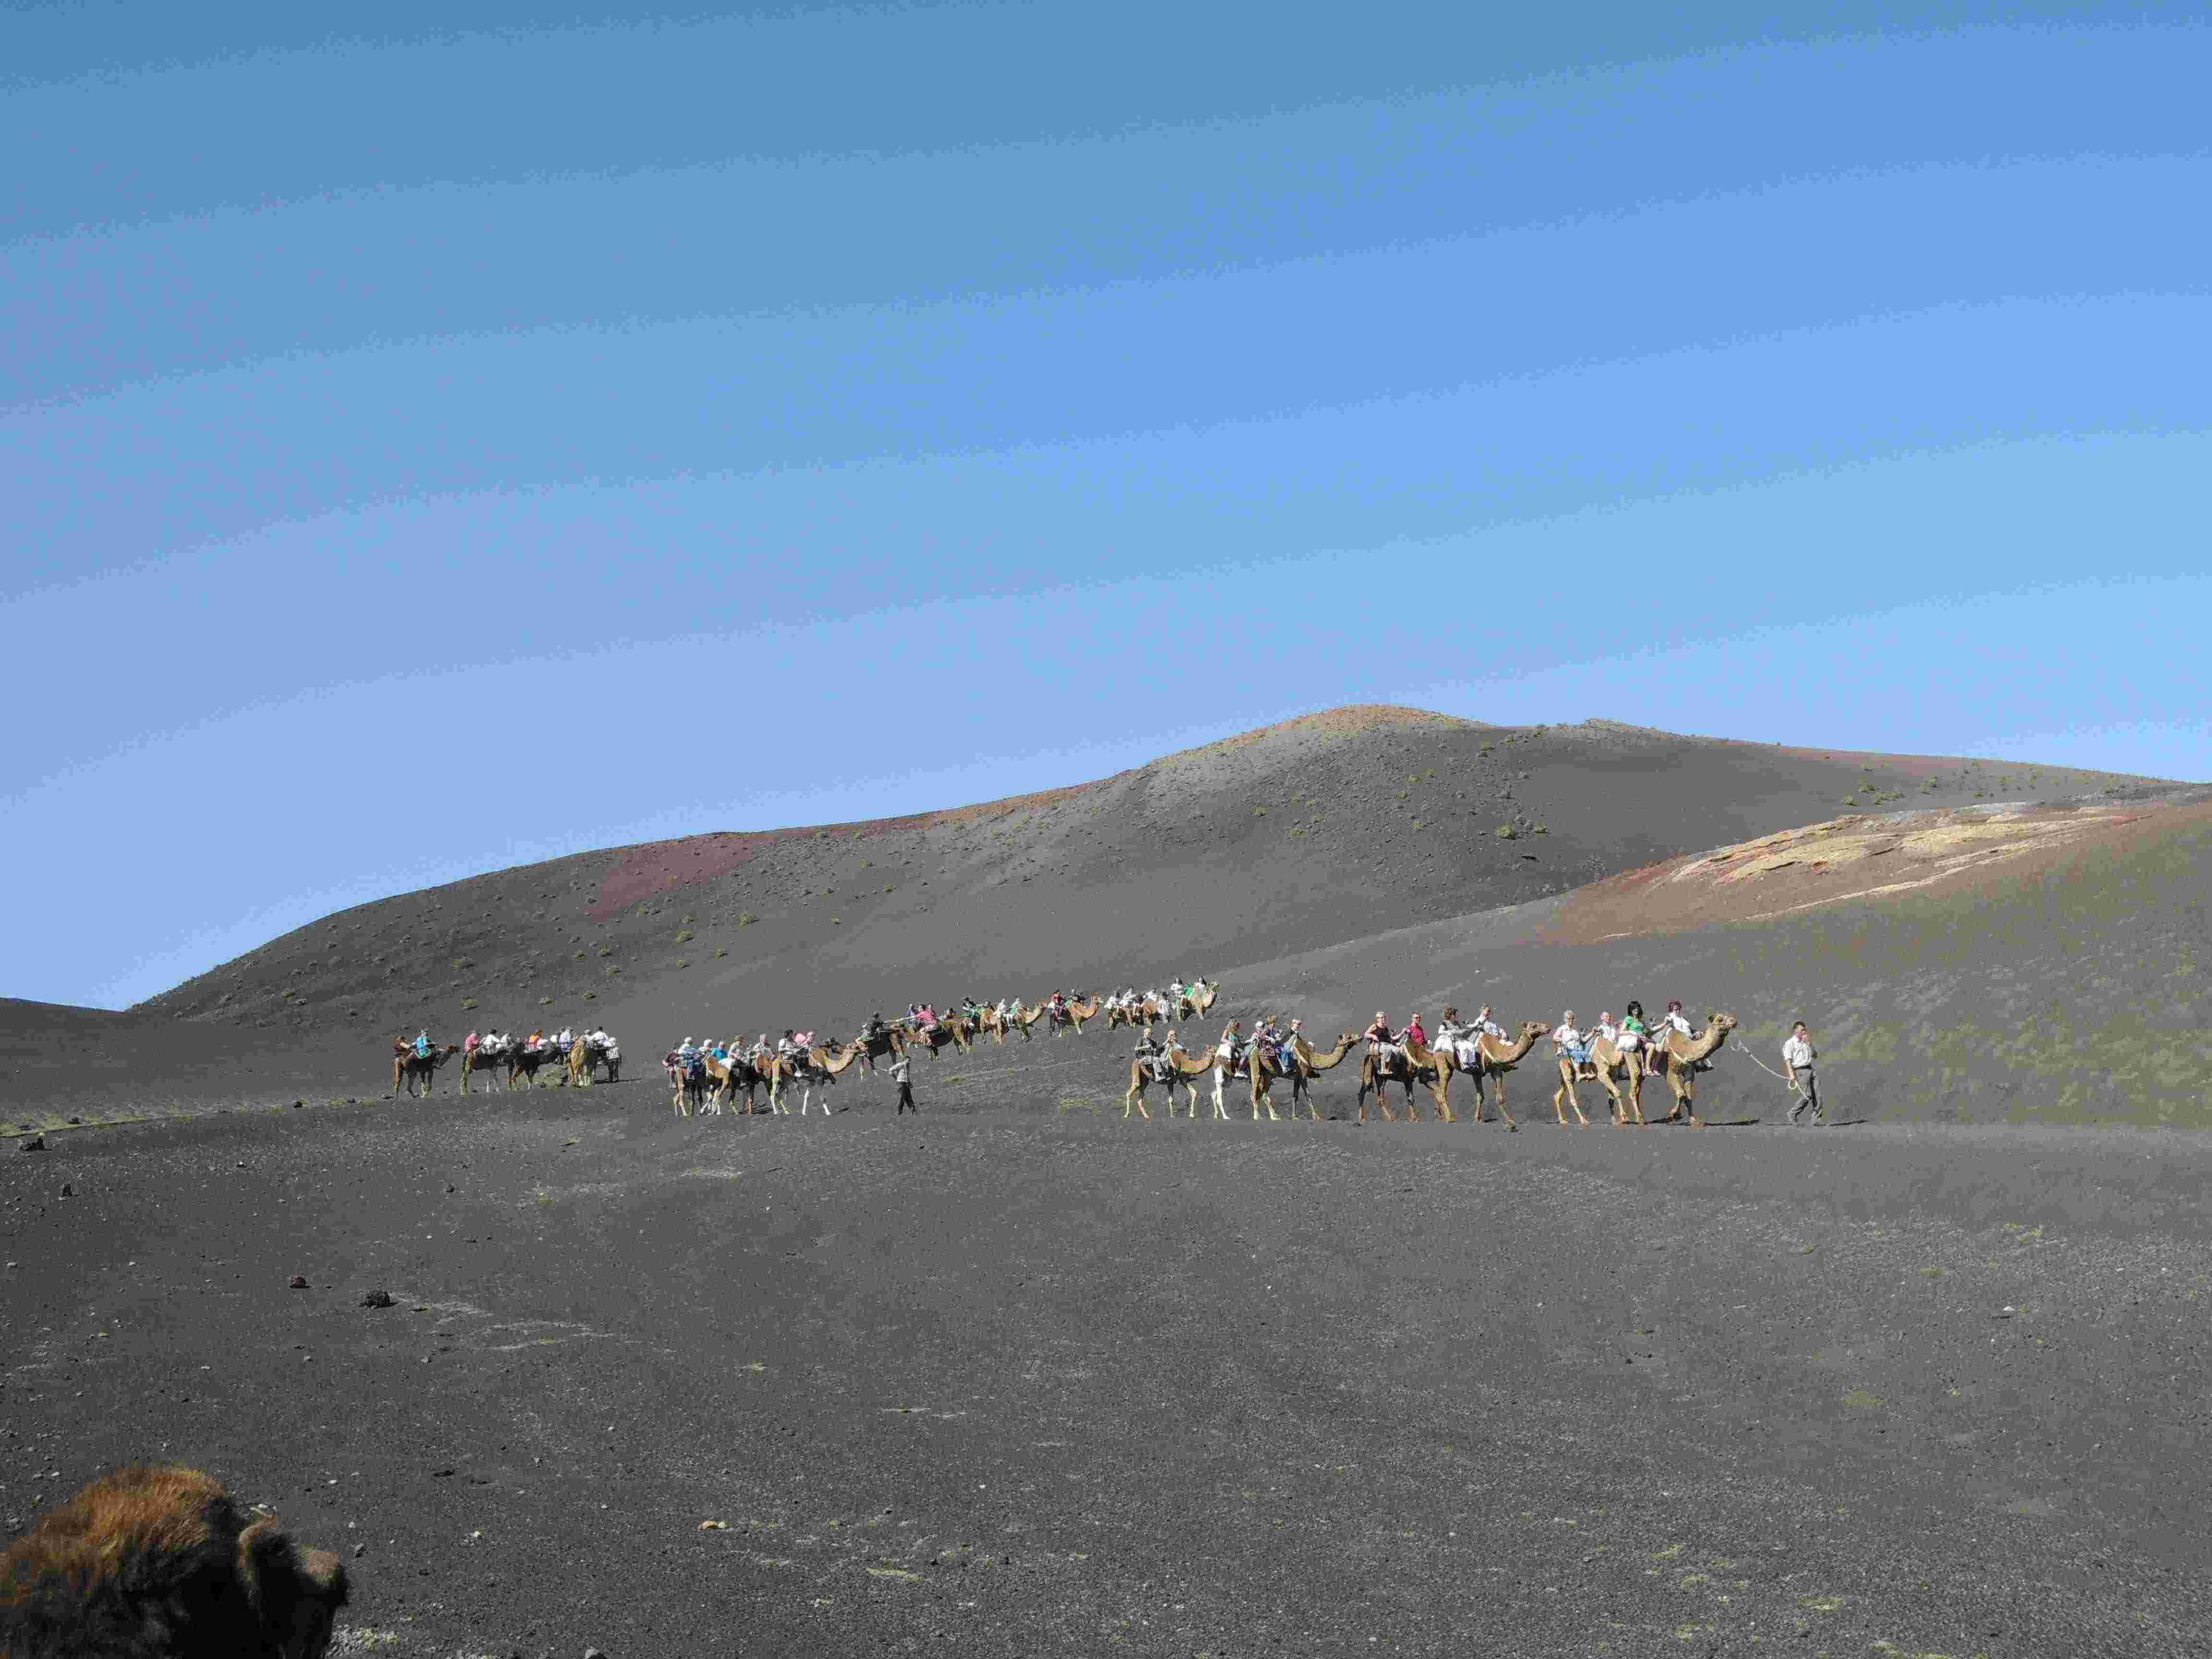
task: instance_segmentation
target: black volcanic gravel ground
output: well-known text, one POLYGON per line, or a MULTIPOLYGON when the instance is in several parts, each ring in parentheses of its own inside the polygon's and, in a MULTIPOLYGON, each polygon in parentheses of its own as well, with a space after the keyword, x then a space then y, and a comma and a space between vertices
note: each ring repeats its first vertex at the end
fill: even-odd
MULTIPOLYGON (((892 1120, 872 1086, 842 1091, 835 1118, 673 1120, 656 1081, 579 1093, 234 1114, 55 1136, 52 1151, 0 1158, 9 1356, 0 1402, 0 1511, 20 1524, 114 1460, 145 1454, 203 1464, 347 1558, 357 1585, 345 1650, 419 1655, 943 1652, 1701 1654, 2156 1654, 2203 1652, 2212 1620, 2203 1511, 2212 1139, 2176 1133, 1962 1127, 1632 1131, 1133 1122, 1061 1110, 1034 1077, 1027 1106, 892 1120)), ((922 1073, 925 1106, 951 1073, 922 1073)))

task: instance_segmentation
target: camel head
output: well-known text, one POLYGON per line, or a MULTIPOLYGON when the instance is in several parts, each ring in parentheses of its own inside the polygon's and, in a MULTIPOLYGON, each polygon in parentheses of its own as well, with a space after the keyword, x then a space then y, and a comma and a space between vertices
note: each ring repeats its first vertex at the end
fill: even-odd
POLYGON ((184 1468, 134 1466, 118 1469, 88 1486, 14 1543, 0 1560, 0 1649, 24 1654, 64 1650, 40 1638, 66 1631, 68 1652, 253 1653, 289 1659, 323 1659, 337 1612, 348 1601, 346 1574, 336 1554, 298 1547, 270 1518, 256 1518, 205 1473, 184 1468), (149 1632, 159 1631, 168 1638, 149 1647, 149 1632))
POLYGON ((1737 1026, 1737 1021, 1734 1017, 1723 1012, 1708 1012, 1708 1026, 1724 1031, 1732 1030, 1737 1026))

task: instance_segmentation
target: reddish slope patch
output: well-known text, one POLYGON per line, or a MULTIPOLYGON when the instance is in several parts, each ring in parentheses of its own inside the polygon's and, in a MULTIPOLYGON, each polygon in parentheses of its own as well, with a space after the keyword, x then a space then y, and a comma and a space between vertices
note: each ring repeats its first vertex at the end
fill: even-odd
POLYGON ((787 827, 760 832, 724 832, 635 845, 620 849, 601 879, 587 915, 600 921, 668 888, 710 880, 728 874, 777 842, 869 839, 902 830, 957 823, 978 817, 1023 811, 1061 800, 1100 786, 1092 781, 943 811, 845 823, 787 827))

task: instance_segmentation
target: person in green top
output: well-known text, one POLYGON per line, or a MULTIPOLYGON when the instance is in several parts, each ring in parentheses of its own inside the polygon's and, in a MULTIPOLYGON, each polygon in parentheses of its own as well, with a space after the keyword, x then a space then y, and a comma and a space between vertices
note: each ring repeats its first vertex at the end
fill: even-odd
POLYGON ((1626 1012, 1620 1027, 1623 1039, 1633 1038, 1633 1042, 1623 1041, 1623 1048, 1641 1048, 1648 1042, 1649 1029, 1644 1018, 1642 1005, 1639 1000, 1632 1000, 1626 1005, 1626 1012))

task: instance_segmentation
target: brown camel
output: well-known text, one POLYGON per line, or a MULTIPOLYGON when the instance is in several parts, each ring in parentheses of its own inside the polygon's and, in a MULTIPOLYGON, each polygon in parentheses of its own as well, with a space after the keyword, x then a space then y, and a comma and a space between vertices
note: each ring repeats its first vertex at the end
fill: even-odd
POLYGON ((1696 1065, 1720 1049, 1737 1023, 1730 1014, 1709 1012, 1706 1030, 1692 1036, 1667 1025, 1653 1036, 1649 1070, 1665 1078, 1674 1096, 1674 1104, 1660 1124, 1686 1121, 1690 1127, 1704 1127, 1694 1113, 1694 1076, 1696 1065))
POLYGON ((710 1055, 701 1053, 699 1066, 695 1069, 684 1068, 674 1050, 664 1057, 664 1070, 675 1091, 672 1103, 676 1114, 685 1118, 690 1117, 696 1106, 703 1111, 711 1088, 717 1077, 710 1069, 714 1064, 710 1055))
POLYGON ((619 1082, 620 1055, 618 1048, 599 1048, 592 1046, 585 1036, 580 1036, 575 1038, 567 1060, 568 1081, 577 1086, 588 1086, 594 1081, 596 1068, 603 1064, 607 1069, 609 1083, 619 1082))
POLYGON ((1048 1016, 1052 1035, 1058 1036, 1061 1029, 1071 1027, 1079 1036, 1085 1023, 1097 1017, 1101 1006, 1098 998, 1094 995, 1086 1000, 1072 1000, 1066 1002, 1055 1012, 1048 1003, 1043 1011, 1048 1016))
MULTIPOLYGON (((779 1054, 768 1062, 770 1112, 790 1115, 790 1109, 782 1103, 779 1096, 787 1083, 797 1082, 803 1091, 799 1115, 805 1115, 810 1104, 812 1086, 819 1082, 826 1087, 858 1060, 858 1048, 848 1044, 839 1053, 826 1046, 817 1046, 800 1054, 779 1054)), ((824 1114, 830 1115, 825 1097, 824 1114)))
POLYGON ((1590 1042, 1591 1062, 1577 1077, 1575 1065, 1565 1054, 1559 1056, 1560 1087, 1554 1097, 1555 1112, 1562 1098, 1573 1106, 1578 1118, 1586 1121, 1576 1097, 1576 1082, 1596 1079, 1607 1092, 1611 1120, 1617 1126, 1644 1125, 1639 1097, 1645 1076, 1641 1047, 1622 1049, 1615 1041, 1593 1036, 1590 1042), (1623 1083, 1628 1091, 1624 1097, 1623 1083))
MULTIPOLYGON (((1320 1073, 1336 1067, 1359 1041, 1352 1034, 1344 1033, 1332 1051, 1317 1055, 1302 1035, 1292 1039, 1295 1060, 1289 1075, 1293 1091, 1289 1116, 1295 1120, 1297 1109, 1302 1102, 1314 1121, 1321 1117, 1308 1085, 1320 1073)), ((1255 1121, 1263 1104, 1271 1121, 1279 1121, 1270 1094, 1272 1084, 1285 1075, 1273 1054, 1261 1054, 1257 1064, 1248 1066, 1252 1084, 1255 1121)))
MULTIPOLYGON (((1524 1021, 1517 1039, 1504 1039, 1486 1033, 1476 1042, 1478 1062, 1472 1073, 1477 1097, 1476 1123, 1486 1121, 1485 1085, 1486 1079, 1494 1097, 1499 1120, 1513 1130, 1518 1128, 1506 1111, 1503 1081, 1548 1030, 1540 1021, 1524 1021)), ((1449 1073, 1441 1078, 1437 1092, 1440 1102, 1448 1095, 1449 1073)))
POLYGON ((1179 1043, 1170 1045, 1159 1061, 1148 1061, 1140 1056, 1132 1058, 1129 1087, 1125 1094, 1125 1120, 1133 1107, 1150 1121, 1150 1114, 1142 1103, 1147 1087, 1158 1084, 1164 1087, 1167 1098, 1167 1115, 1173 1118, 1176 1088, 1182 1088, 1188 1096, 1188 1115, 1195 1120, 1199 1098, 1194 1080, 1213 1068, 1210 1058, 1191 1056, 1179 1043), (1172 1071, 1164 1079, 1153 1073, 1152 1066, 1164 1061, 1172 1071))
POLYGON ((961 1014, 942 1015, 927 1032, 907 1032, 903 1039, 903 1048, 909 1049, 918 1047, 933 1059, 943 1047, 956 1045, 964 1052, 970 1048, 974 1035, 973 1024, 961 1014))
POLYGON ((1451 1076, 1462 1073, 1472 1076, 1477 1096, 1476 1123, 1486 1121, 1483 1083, 1488 1079, 1500 1121, 1516 1132, 1518 1127, 1505 1109, 1503 1080, 1526 1056, 1532 1046, 1549 1030, 1541 1022, 1524 1022, 1516 1040, 1484 1033, 1476 1042, 1477 1061, 1472 1067, 1462 1062, 1455 1049, 1433 1050, 1421 1048, 1414 1068, 1432 1093, 1441 1121, 1457 1121, 1448 1099, 1451 1076))
POLYGON ((878 1057, 896 1059, 903 1054, 908 1040, 908 1033, 902 1024, 888 1024, 879 1028, 872 1036, 854 1039, 854 1046, 860 1049, 859 1057, 865 1071, 871 1074, 874 1073, 874 1060, 878 1057))
POLYGON ((1366 1098, 1371 1092, 1384 1121, 1398 1121, 1388 1104, 1387 1086, 1396 1083, 1406 1093, 1407 1121, 1420 1121, 1413 1085, 1418 1081, 1429 1089, 1437 1103, 1438 1121, 1456 1121, 1447 1098, 1451 1057, 1429 1050, 1426 1047, 1399 1043, 1397 1058, 1379 1066, 1376 1051, 1370 1047, 1362 1052, 1358 1097, 1358 1121, 1366 1123, 1366 1098))
POLYGON ((248 1507, 202 1471, 175 1466, 121 1467, 91 1482, 9 1544, 0 1561, 0 1652, 20 1658, 189 1659, 198 1656, 258 1656, 262 1659, 324 1659, 349 1590, 346 1571, 337 1554, 301 1546, 283 1530, 274 1516, 248 1507))
POLYGON ((556 1083, 562 1087, 567 1084, 567 1055, 549 1042, 541 1042, 535 1048, 520 1043, 509 1052, 510 1084, 517 1076, 534 1086, 537 1073, 550 1066, 555 1068, 556 1083))
POLYGON ((1030 1040, 1030 1028, 1042 1015, 1042 1006, 1024 1009, 1017 1000, 1002 1017, 994 1007, 982 1010, 977 1019, 978 1033, 989 1033, 1003 1047, 1008 1030, 1017 1031, 1026 1042, 1030 1040))
POLYGON ((1180 1020, 1196 1018, 1207 1012, 1214 1004, 1220 988, 1218 982, 1202 981, 1197 982, 1200 988, 1195 993, 1188 987, 1176 1000, 1176 1007, 1171 1017, 1180 1020))
POLYGON ((434 1048, 427 1057, 416 1054, 410 1043, 395 1039, 392 1055, 392 1094, 396 1097, 404 1086, 410 1097, 417 1094, 416 1082, 421 1084, 420 1093, 426 1097, 431 1093, 436 1070, 459 1053, 459 1045, 448 1044, 441 1049, 434 1048))
POLYGON ((708 1057, 707 1073, 717 1084, 705 1109, 718 1116, 739 1091, 744 1095, 744 1115, 757 1115, 756 1091, 773 1085, 768 1072, 732 1047, 726 1063, 708 1057))
POLYGON ((511 1043, 499 1051, 488 1052, 481 1047, 475 1049, 464 1049, 461 1059, 460 1087, 464 1094, 470 1092, 469 1086, 471 1076, 477 1073, 486 1073, 488 1084, 490 1074, 503 1068, 506 1072, 505 1086, 511 1088, 514 1086, 517 1073, 515 1060, 519 1045, 511 1043))
POLYGON ((1106 1007, 1108 1030, 1125 1026, 1133 1029, 1140 1025, 1148 1031, 1155 1021, 1164 1017, 1158 1004, 1147 999, 1139 999, 1136 1003, 1126 1005, 1116 1003, 1106 1007))

